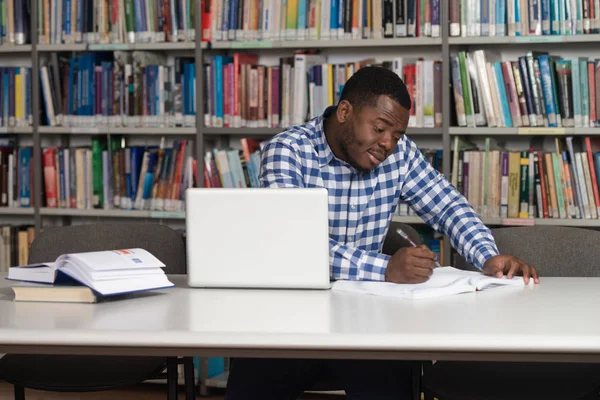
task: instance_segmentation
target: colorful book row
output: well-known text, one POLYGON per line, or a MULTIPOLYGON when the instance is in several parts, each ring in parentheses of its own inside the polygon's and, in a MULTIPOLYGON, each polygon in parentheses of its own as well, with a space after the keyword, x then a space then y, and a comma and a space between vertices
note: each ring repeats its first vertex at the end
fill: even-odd
POLYGON ((547 151, 534 147, 521 151, 511 151, 492 144, 490 139, 486 139, 486 148, 482 151, 468 143, 456 141, 453 156, 452 182, 467 199, 482 218, 525 218, 580 219, 600 219, 600 199, 598 189, 600 177, 600 143, 588 137, 582 138, 581 143, 575 142, 571 136, 564 139, 555 138, 555 151, 547 151))
POLYGON ((44 185, 43 190, 45 206, 50 208, 99 209, 126 209, 178 212, 184 212, 185 189, 197 185, 196 162, 193 156, 193 142, 186 140, 175 140, 171 148, 165 147, 163 138, 159 146, 139 146, 121 147, 121 141, 114 139, 108 143, 104 137, 94 137, 90 148, 81 147, 75 148, 47 147, 43 149, 44 185))
POLYGON ((302 123, 321 114, 327 106, 337 104, 346 81, 357 71, 364 66, 376 66, 389 69, 398 74, 406 83, 414 105, 411 109, 409 127, 438 127, 442 125, 441 61, 419 59, 411 61, 405 60, 401 57, 379 63, 374 58, 344 63, 328 63, 326 57, 318 54, 300 53, 293 56, 279 59, 279 65, 269 66, 260 64, 257 55, 236 53, 232 56, 212 56, 204 66, 204 124, 208 127, 286 127, 302 123))
POLYGON ((600 60, 590 59, 586 56, 563 58, 543 52, 530 51, 516 61, 500 61, 496 54, 479 49, 471 53, 463 52, 451 56, 451 64, 454 107, 456 111, 456 124, 460 126, 517 127, 599 127, 600 91, 600 60))
POLYGON ((450 36, 457 37, 484 36, 534 36, 600 34, 600 2, 596 0, 449 0, 450 36))
POLYGON ((440 37, 440 7, 444 4, 443 0, 272 0, 202 0, 202 40, 207 42, 230 41, 242 42, 247 41, 339 40, 384 39, 399 37, 440 37))
POLYGON ((193 41, 195 37, 195 2, 188 0, 108 0, 104 1, 94 0, 33 0, 38 2, 39 15, 37 29, 39 44, 68 44, 79 43, 102 44, 170 42, 193 41))
POLYGON ((120 127, 156 127, 195 126, 195 64, 193 58, 166 56, 146 52, 137 51, 133 52, 85 53, 78 57, 63 58, 52 52, 49 62, 40 68, 40 75, 44 114, 42 119, 48 126, 93 127, 101 125, 120 127))

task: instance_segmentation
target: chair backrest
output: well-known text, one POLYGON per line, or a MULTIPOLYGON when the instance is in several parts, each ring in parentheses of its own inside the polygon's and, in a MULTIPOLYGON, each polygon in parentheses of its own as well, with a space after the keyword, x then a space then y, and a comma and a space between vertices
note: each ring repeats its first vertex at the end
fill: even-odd
POLYGON ((29 253, 29 263, 35 263, 52 261, 62 254, 66 253, 98 251, 112 249, 137 248, 143 248, 151 253, 166 265, 164 272, 170 274, 186 274, 186 256, 183 236, 168 226, 156 224, 134 223, 100 223, 98 224, 76 225, 59 227, 45 228, 32 242, 29 253))
POLYGON ((404 247, 411 247, 410 243, 398 235, 395 231, 399 228, 403 230, 417 245, 421 245, 421 238, 418 233, 414 228, 409 225, 402 223, 393 221, 390 226, 383 244, 382 253, 388 255, 393 255, 399 248, 404 247))
MULTIPOLYGON (((492 229, 492 233, 501 254, 510 254, 534 266, 541 276, 572 276, 583 277, 600 276, 600 231, 579 228, 556 226, 534 226, 530 227, 509 227, 492 229)), ((474 268, 462 259, 456 263, 456 268, 469 269, 474 268)))

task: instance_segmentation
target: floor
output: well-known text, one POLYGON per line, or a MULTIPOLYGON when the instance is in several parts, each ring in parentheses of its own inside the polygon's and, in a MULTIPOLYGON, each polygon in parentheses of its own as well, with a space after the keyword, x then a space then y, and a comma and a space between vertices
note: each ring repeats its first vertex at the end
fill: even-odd
MULTIPOLYGON (((166 386, 154 384, 143 384, 131 388, 112 391, 89 393, 54 393, 30 390, 26 390, 26 400, 114 400, 125 399, 148 400, 166 400, 166 386)), ((13 400, 13 391, 12 386, 4 382, 0 382, 0 400, 13 400)), ((312 395, 302 396, 302 400, 323 400, 327 399, 331 400, 342 399, 342 396, 312 395)), ((209 400, 223 400, 223 392, 213 392, 210 397, 198 397, 198 399, 209 400)), ((179 394, 179 399, 185 400, 182 387, 179 394)))

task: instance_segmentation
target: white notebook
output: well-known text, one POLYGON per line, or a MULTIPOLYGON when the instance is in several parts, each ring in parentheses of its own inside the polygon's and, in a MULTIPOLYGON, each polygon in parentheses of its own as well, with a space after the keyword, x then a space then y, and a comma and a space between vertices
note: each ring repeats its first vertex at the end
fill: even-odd
MULTIPOLYGON (((433 273, 428 281, 418 284, 399 284, 387 282, 339 280, 333 283, 332 289, 341 291, 362 293, 374 295, 394 297, 409 299, 423 299, 491 289, 497 287, 525 287, 523 277, 513 277, 512 279, 491 277, 478 272, 460 270, 452 267, 442 267, 434 269, 433 273)), ((529 282, 532 284, 533 278, 529 282)))

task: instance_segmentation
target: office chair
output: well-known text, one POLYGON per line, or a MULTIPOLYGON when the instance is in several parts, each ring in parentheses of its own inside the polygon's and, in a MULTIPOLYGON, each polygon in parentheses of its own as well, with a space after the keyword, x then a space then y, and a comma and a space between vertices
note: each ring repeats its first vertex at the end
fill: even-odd
MULTIPOLYGON (((525 363, 507 362, 462 362, 440 361, 435 363, 424 363, 423 380, 423 388, 426 400, 431 400, 435 397, 440 400, 494 400, 513 399, 542 400, 559 399, 563 400, 597 398, 600 391, 600 364, 555 363, 529 362, 525 363)), ((535 226, 492 229, 492 233, 501 254, 511 254, 532 265, 537 269, 543 284, 543 277, 600 277, 600 268, 597 263, 600 258, 600 232, 586 229, 554 226, 535 226)), ((455 266, 460 269, 477 270, 460 257, 455 266)))
MULTIPOLYGON (((162 377, 162 371, 167 367, 168 400, 176 400, 178 393, 177 370, 179 362, 184 365, 186 400, 195 399, 194 369, 193 358, 129 356, 94 356, 7 354, 0 361, 0 378, 14 385, 15 400, 25 400, 24 388, 57 392, 88 392, 114 389, 122 386, 140 383, 146 380, 162 377)), ((55 259, 61 254, 73 252, 82 252, 129 248, 143 248, 149 251, 166 265, 165 274, 186 274, 186 260, 183 237, 169 227, 156 224, 120 224, 94 224, 49 228, 44 229, 33 241, 30 249, 28 263, 46 262, 55 259)))
MULTIPOLYGON (((417 231, 409 225, 397 222, 392 222, 385 239, 382 249, 382 253, 388 255, 393 255, 399 249, 403 247, 411 247, 410 243, 401 237, 396 233, 396 229, 401 228, 415 244, 420 245, 422 241, 417 231)), ((326 373, 311 387, 310 391, 325 392, 340 390, 334 377, 326 373)), ((413 388, 414 400, 420 399, 420 392, 421 362, 414 362, 413 369, 413 388)))

